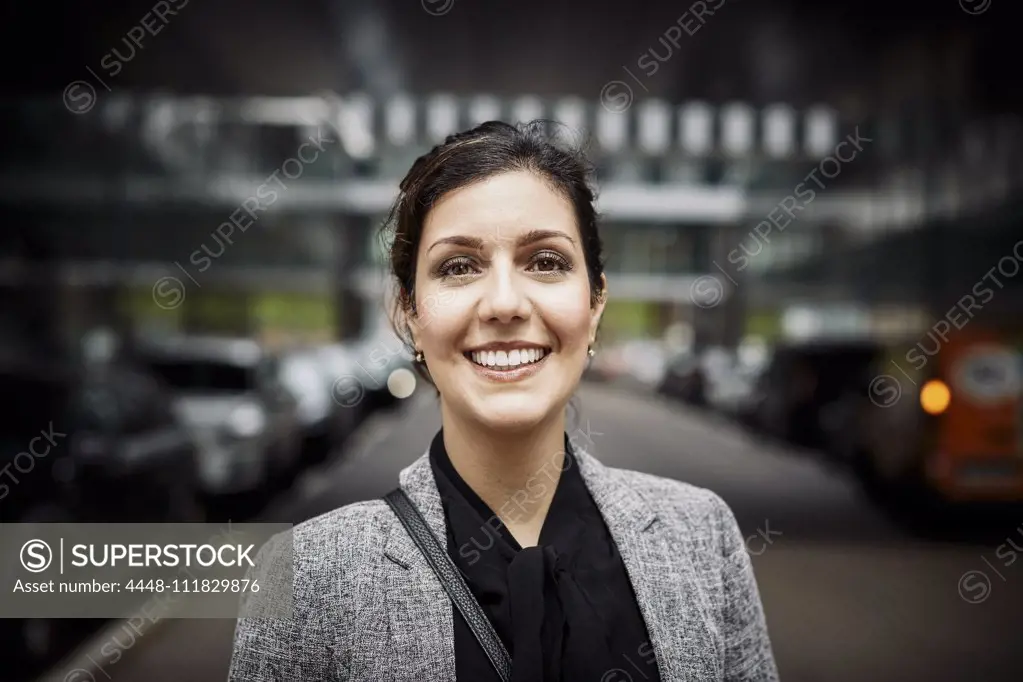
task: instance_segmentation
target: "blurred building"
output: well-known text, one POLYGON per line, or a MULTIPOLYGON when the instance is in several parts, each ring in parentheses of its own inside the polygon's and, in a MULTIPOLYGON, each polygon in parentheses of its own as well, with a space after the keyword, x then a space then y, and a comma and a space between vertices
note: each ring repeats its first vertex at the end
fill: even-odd
MULTIPOLYGON (((71 344, 90 326, 228 331, 313 338, 353 335, 380 312, 387 278, 377 231, 401 177, 415 158, 446 135, 487 119, 555 119, 575 131, 597 165, 613 301, 605 319, 605 339, 656 336, 680 322, 693 327, 697 343, 735 344, 745 335, 845 332, 906 334, 923 328, 1013 245, 1023 141, 1018 111, 978 104, 972 60, 979 48, 973 29, 939 24, 933 32, 865 38, 870 28, 828 17, 722 7, 700 32, 682 35, 683 12, 650 10, 624 35, 615 25, 613 7, 594 19, 591 40, 609 48, 593 62, 575 59, 563 72, 545 67, 542 49, 516 71, 513 47, 500 48, 501 21, 478 8, 459 7, 448 16, 339 2, 326 6, 336 73, 316 61, 324 54, 295 49, 293 70, 304 73, 301 96, 171 94, 107 83, 92 70, 55 97, 6 101, 0 110, 11 143, 0 193, 14 242, 44 244, 45 256, 23 255, 4 275, 11 286, 47 279, 58 319, 39 321, 71 344), (447 38, 457 35, 458 48, 475 48, 485 66, 456 60, 447 38), (456 28, 480 19, 476 37, 456 28), (428 68, 410 53, 436 54, 428 68)), ((553 9, 547 34, 579 16, 553 9)))

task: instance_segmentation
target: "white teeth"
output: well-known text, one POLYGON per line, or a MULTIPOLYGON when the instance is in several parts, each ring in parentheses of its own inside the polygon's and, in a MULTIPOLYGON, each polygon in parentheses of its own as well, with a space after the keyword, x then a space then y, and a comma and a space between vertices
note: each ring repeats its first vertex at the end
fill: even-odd
POLYGON ((502 369, 515 367, 536 362, 544 357, 546 351, 536 348, 516 349, 509 351, 475 351, 470 353, 472 361, 480 365, 502 369))

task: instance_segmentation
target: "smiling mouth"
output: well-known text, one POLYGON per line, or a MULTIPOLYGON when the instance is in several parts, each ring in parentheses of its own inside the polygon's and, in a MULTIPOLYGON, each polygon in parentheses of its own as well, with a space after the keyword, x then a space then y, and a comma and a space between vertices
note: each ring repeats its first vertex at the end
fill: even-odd
POLYGON ((508 371, 530 366, 539 363, 551 352, 551 348, 531 348, 526 349, 507 351, 474 351, 462 353, 470 362, 484 368, 495 371, 508 371))

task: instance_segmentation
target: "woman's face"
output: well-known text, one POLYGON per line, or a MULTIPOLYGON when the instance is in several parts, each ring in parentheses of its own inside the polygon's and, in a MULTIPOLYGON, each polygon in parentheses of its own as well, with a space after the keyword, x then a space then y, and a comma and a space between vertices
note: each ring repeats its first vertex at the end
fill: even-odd
POLYGON ((495 430, 528 428, 564 409, 580 380, 607 297, 591 308, 591 294, 580 234, 571 203, 531 173, 522 171, 502 174, 444 195, 427 215, 417 256, 415 294, 417 315, 410 320, 413 335, 441 395, 444 411, 495 430))

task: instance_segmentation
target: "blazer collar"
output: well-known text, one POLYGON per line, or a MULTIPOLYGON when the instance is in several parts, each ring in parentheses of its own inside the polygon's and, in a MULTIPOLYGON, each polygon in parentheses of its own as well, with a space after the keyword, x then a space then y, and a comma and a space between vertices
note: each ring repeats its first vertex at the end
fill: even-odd
MULTIPOLYGON (((425 452, 410 465, 401 470, 399 474, 399 484, 423 516, 430 529, 443 545, 447 545, 446 525, 442 503, 429 459, 429 447, 425 452)), ((417 563, 420 558, 418 549, 396 517, 384 548, 384 552, 388 557, 407 568, 417 563)))
MULTIPOLYGON (((582 476, 620 551, 648 629, 663 682, 680 682, 690 677, 690 649, 699 652, 712 651, 718 641, 706 627, 690 631, 677 628, 678 614, 696 608, 709 609, 693 576, 696 572, 679 566, 688 560, 672 549, 657 520, 654 505, 613 469, 605 466, 593 456, 577 447, 573 448, 582 476)), ((405 570, 385 572, 387 591, 385 602, 392 634, 382 648, 366 651, 370 661, 389 660, 414 661, 416 665, 394 663, 397 668, 380 679, 420 680, 428 674, 438 679, 455 679, 452 607, 429 565, 396 517, 384 543, 383 555, 405 570), (416 637, 406 637, 410 622, 417 625, 416 637)), ((399 483, 418 508, 436 537, 446 545, 447 537, 443 508, 427 452, 399 473, 399 483)))
MULTIPOLYGON (((619 479, 611 469, 580 447, 573 445, 573 452, 586 485, 613 535, 629 535, 642 532, 650 528, 657 518, 653 507, 641 493, 619 479)), ((446 524, 442 503, 430 463, 428 448, 421 456, 399 473, 399 484, 420 511, 434 535, 446 546, 446 524)), ((397 563, 407 568, 420 563, 419 550, 396 519, 383 549, 385 554, 397 563)))

